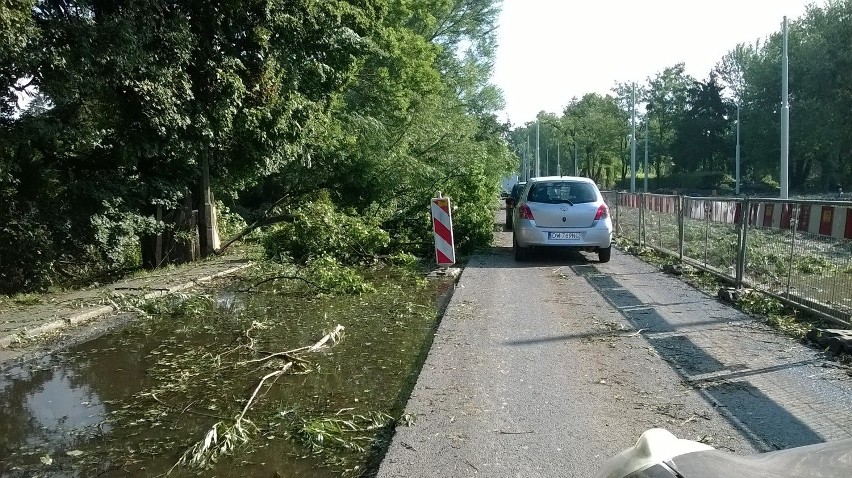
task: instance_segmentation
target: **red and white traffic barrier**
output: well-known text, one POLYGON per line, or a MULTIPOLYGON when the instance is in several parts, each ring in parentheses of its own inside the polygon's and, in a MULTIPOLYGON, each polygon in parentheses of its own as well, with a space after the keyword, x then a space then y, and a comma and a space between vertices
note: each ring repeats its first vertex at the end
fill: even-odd
POLYGON ((435 245, 435 251, 436 261, 438 266, 452 266, 455 262, 455 255, 450 204, 449 198, 443 197, 439 193, 438 197, 431 200, 431 211, 433 226, 435 245))

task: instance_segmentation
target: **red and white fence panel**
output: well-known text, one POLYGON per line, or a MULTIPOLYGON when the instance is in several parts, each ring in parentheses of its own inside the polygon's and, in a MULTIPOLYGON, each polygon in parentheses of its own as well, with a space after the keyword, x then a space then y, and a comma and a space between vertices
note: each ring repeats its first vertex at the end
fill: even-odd
POLYGON ((645 197, 645 210, 660 213, 671 214, 675 214, 677 210, 677 196, 647 194, 645 197))
MULTIPOLYGON (((816 235, 841 239, 852 240, 852 203, 844 202, 830 202, 823 204, 815 201, 799 202, 785 202, 751 199, 748 210, 745 215, 749 225, 763 228, 789 230, 795 223, 796 231, 816 235)), ((743 200, 684 196, 683 201, 683 217, 698 220, 708 220, 715 223, 738 224, 743 216, 743 200)), ((669 214, 677 214, 678 196, 649 194, 642 195, 638 193, 617 193, 617 205, 629 208, 642 208, 646 211, 669 214)))
POLYGON ((438 266, 450 266, 455 264, 455 255, 450 202, 449 198, 440 196, 436 198, 432 198, 431 203, 431 211, 433 226, 435 245, 435 250, 436 262, 438 266))
MULTIPOLYGON (((798 203, 798 213, 795 218, 795 226, 797 231, 817 235, 842 239, 852 239, 852 206, 834 204, 798 203)), ((796 203, 758 203, 752 205, 749 220, 749 224, 760 227, 778 229, 791 229, 793 222, 793 217, 797 210, 796 203)))

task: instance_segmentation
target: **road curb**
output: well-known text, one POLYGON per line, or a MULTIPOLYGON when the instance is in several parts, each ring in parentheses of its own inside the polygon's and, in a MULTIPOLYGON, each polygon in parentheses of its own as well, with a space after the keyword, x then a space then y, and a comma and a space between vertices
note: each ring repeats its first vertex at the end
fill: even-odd
MULTIPOLYGON (((6 348, 13 343, 25 339, 29 339, 63 328, 79 324, 110 313, 116 312, 116 307, 109 305, 96 307, 64 317, 27 329, 23 329, 11 334, 0 337, 0 348, 6 348)), ((225 270, 160 290, 153 291, 140 296, 145 300, 172 294, 215 279, 232 274, 250 266, 252 263, 245 263, 225 270)))

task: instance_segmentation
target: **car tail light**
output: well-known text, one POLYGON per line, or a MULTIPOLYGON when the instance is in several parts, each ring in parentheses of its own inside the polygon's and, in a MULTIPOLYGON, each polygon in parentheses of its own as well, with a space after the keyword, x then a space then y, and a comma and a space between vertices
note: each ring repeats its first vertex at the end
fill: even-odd
POLYGON ((597 220, 605 219, 608 215, 609 214, 607 206, 605 204, 601 204, 598 209, 597 211, 594 219, 597 220))
POLYGON ((519 215, 521 219, 534 220, 534 217, 531 210, 530 209, 527 204, 522 204, 519 209, 519 215))

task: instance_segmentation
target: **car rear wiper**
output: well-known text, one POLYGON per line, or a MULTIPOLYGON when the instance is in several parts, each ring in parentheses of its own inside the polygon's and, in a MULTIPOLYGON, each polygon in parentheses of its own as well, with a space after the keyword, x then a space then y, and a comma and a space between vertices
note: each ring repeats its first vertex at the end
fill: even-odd
POLYGON ((574 204, 571 200, 565 199, 566 200, 562 200, 561 203, 566 203, 572 206, 574 206, 574 204))

